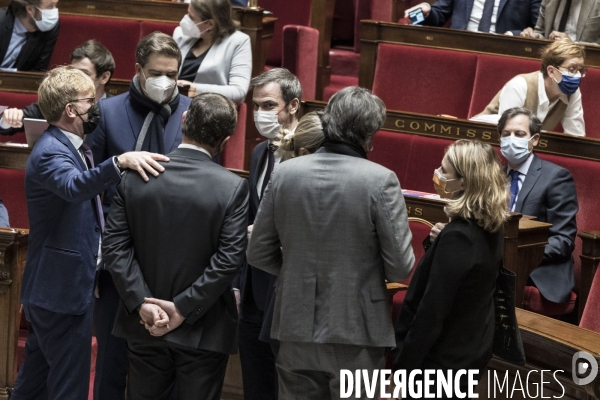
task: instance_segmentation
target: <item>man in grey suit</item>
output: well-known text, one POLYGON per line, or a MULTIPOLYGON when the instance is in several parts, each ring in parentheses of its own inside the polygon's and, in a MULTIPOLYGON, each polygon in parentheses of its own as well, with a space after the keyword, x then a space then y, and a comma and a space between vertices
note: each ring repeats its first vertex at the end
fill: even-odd
POLYGON ((182 145, 168 155, 170 159, 161 178, 146 183, 138 176, 127 174, 119 185, 108 217, 103 244, 106 266, 112 275, 121 300, 112 334, 127 339, 129 363, 128 399, 143 399, 168 400, 176 385, 179 400, 219 400, 229 354, 237 351, 237 310, 231 283, 243 262, 247 241, 248 186, 246 181, 211 160, 222 151, 235 129, 237 118, 235 105, 220 94, 204 93, 194 99, 184 120, 182 145))
POLYGON ((279 379, 279 399, 337 399, 340 395, 340 369, 365 369, 371 371, 385 366, 385 348, 395 345, 386 281, 395 282, 409 276, 414 260, 406 209, 398 180, 394 172, 367 160, 366 153, 372 149, 372 138, 385 119, 385 107, 381 100, 365 89, 350 86, 335 94, 325 109, 322 119, 325 137, 322 147, 315 154, 292 159, 281 164, 271 178, 258 211, 247 254, 248 262, 256 267, 279 277, 277 288, 271 336, 282 342, 276 363, 279 379))

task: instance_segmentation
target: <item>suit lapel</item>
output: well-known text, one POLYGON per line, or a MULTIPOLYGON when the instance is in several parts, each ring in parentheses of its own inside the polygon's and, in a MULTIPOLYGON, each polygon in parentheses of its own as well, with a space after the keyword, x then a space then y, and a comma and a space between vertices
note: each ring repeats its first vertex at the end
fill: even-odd
POLYGON ((576 39, 577 41, 581 40, 582 33, 585 25, 592 10, 595 1, 591 0, 582 0, 581 8, 577 24, 576 31, 576 39))
POLYGON ((66 146, 68 147, 82 172, 87 170, 87 168, 83 161, 82 157, 80 155, 79 151, 75 148, 71 142, 66 136, 60 129, 52 125, 48 128, 48 132, 54 136, 58 140, 66 146))
POLYGON ((27 62, 31 57, 34 51, 40 51, 39 47, 39 43, 42 38, 40 32, 33 32, 35 33, 27 32, 27 39, 17 58, 15 65, 20 70, 27 62))
POLYGON ((501 16, 502 11, 508 0, 500 0, 499 7, 498 5, 498 10, 496 16, 496 27, 498 24, 500 14, 501 16))
POLYGON ((524 202, 530 192, 535 185, 537 181, 541 174, 541 159, 534 155, 534 156, 520 191, 519 190, 517 202, 515 206, 515 212, 521 212, 524 202))
POLYGON ((137 138, 140 132, 144 122, 144 118, 134 111, 131 103, 131 99, 128 97, 127 101, 126 99, 125 109, 127 113, 131 129, 131 133, 133 134, 134 138, 134 148, 130 150, 135 150, 135 143, 137 142, 137 138))

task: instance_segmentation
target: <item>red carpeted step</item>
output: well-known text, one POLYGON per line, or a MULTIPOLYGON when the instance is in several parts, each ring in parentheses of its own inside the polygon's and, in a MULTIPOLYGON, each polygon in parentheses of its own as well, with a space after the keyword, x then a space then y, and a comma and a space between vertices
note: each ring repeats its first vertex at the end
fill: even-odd
POLYGON ((329 54, 330 56, 330 61, 331 75, 339 75, 351 77, 358 77, 360 60, 360 53, 356 53, 350 48, 341 48, 337 47, 331 49, 329 54))
POLYGON ((353 77, 338 75, 331 75, 330 80, 330 85, 324 88, 323 95, 323 101, 329 101, 329 100, 333 94, 342 89, 349 86, 358 86, 358 77, 353 77))

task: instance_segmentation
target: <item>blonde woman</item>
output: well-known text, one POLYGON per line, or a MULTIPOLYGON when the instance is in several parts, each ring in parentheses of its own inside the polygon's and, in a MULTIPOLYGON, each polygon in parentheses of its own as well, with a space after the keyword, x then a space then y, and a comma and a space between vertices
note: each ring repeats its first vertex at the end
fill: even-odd
MULTIPOLYGON (((460 140, 448 147, 439 168, 434 171, 434 187, 441 196, 449 199, 445 209, 450 221, 431 244, 419 264, 411 282, 396 325, 396 348, 394 368, 408 371, 430 369, 455 371, 465 369, 477 370, 481 373, 492 356, 495 316, 493 297, 496 277, 502 262, 503 248, 503 224, 508 216, 507 199, 507 179, 501 169, 499 158, 491 146, 477 141, 460 140)), ((463 375, 460 381, 460 389, 467 394, 467 376, 463 375)), ((430 392, 438 392, 434 386, 430 392)))
POLYGON ((275 144, 279 146, 279 151, 282 157, 282 161, 297 157, 314 153, 320 146, 324 138, 323 129, 320 116, 318 112, 313 111, 303 116, 300 120, 294 132, 284 129, 275 144))

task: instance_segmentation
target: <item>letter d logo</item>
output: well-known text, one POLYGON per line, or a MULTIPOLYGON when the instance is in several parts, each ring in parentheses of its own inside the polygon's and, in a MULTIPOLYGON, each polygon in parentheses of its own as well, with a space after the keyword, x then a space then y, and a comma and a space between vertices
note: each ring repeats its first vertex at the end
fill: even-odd
POLYGON ((583 386, 588 384, 592 382, 596 377, 598 373, 598 364, 596 360, 592 355, 584 351, 580 351, 575 353, 572 359, 572 377, 575 384, 583 386), (591 371, 587 377, 583 378, 578 377, 583 375, 590 370, 591 365, 591 371))

